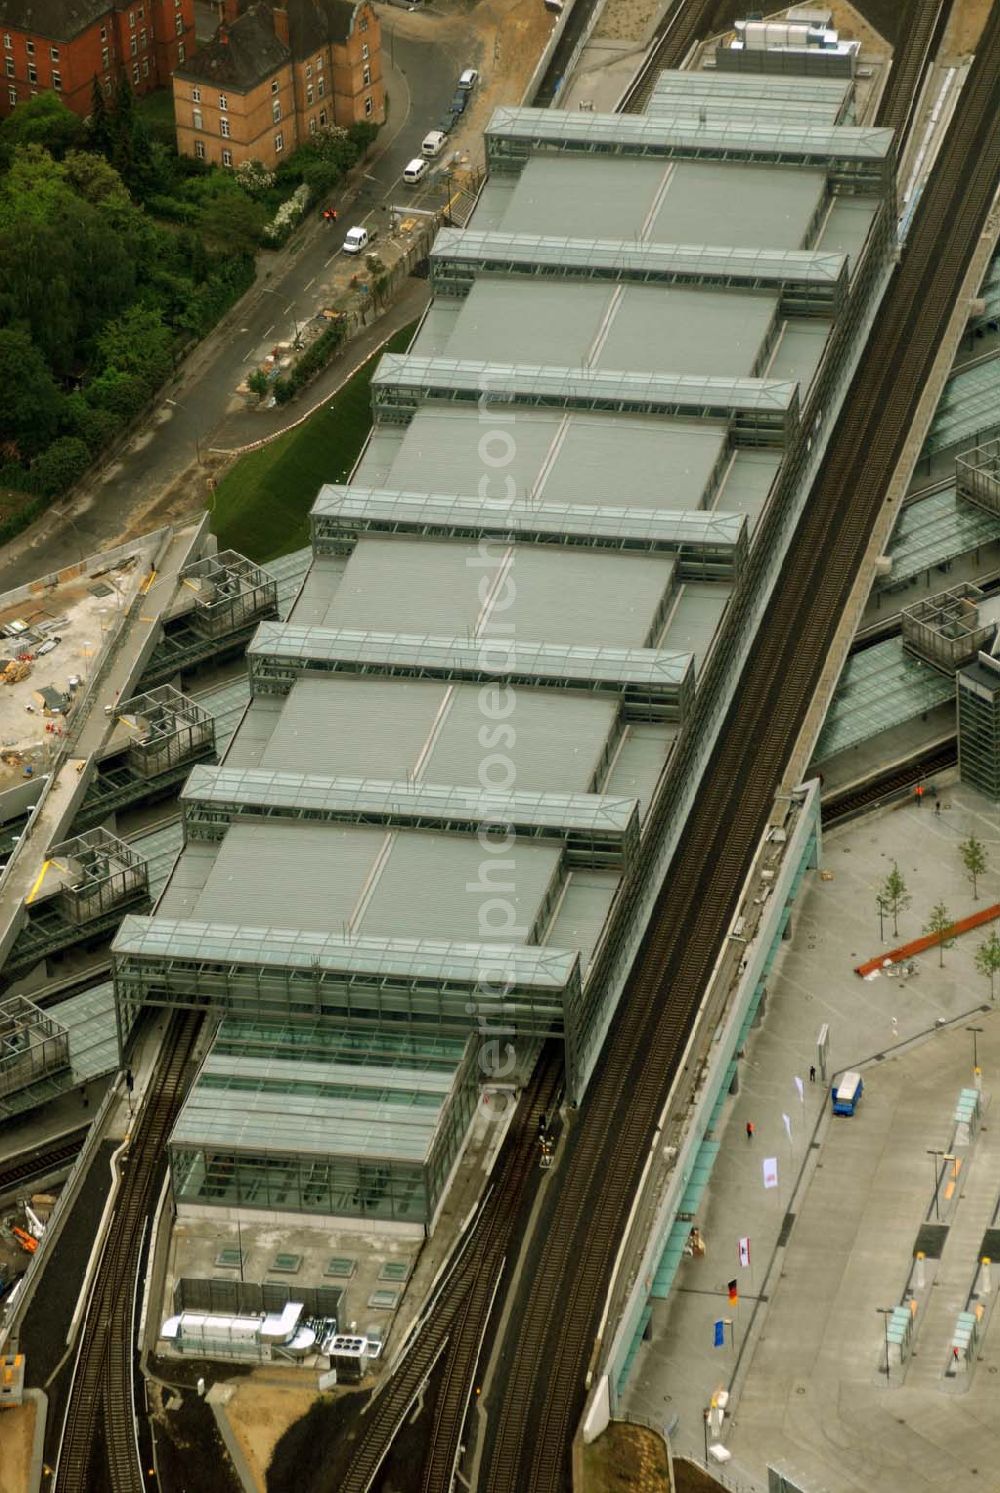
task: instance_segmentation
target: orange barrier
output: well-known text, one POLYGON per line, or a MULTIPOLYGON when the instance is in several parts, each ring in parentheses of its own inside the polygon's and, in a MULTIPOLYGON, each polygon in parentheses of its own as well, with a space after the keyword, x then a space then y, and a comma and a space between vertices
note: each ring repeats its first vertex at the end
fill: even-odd
POLYGON ((889 964, 900 963, 929 949, 1000 917, 1000 904, 994 904, 955 922, 942 932, 923 936, 906 944, 867 961, 856 967, 856 974, 865 977, 889 964))

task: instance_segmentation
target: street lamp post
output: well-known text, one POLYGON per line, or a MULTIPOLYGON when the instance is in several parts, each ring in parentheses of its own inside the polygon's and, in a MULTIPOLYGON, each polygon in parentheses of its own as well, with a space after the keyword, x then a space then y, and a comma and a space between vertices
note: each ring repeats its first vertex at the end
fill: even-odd
POLYGON ((887 1379, 887 1385, 891 1380, 889 1351, 888 1322, 893 1312, 894 1308, 876 1308, 876 1311, 883 1317, 884 1329, 885 1361, 885 1371, 887 1379))
POLYGON ((708 1467, 709 1424, 711 1411, 706 1407, 703 1411, 704 1450, 705 1467, 708 1467))
POLYGON ((978 1074, 979 1070, 978 1057, 978 1035, 983 1033, 984 1029, 977 1026, 969 1026, 965 1028, 973 1037, 974 1067, 974 1073, 978 1074))
POLYGON ((928 1149, 927 1154, 931 1155, 934 1172, 934 1191, 933 1195, 935 1218, 936 1221, 940 1222, 939 1209, 939 1203, 938 1199, 940 1179, 939 1174, 939 1159, 946 1153, 941 1149, 928 1149))
POLYGON ((884 926, 885 904, 882 896, 876 898, 877 903, 880 929, 879 938, 880 936, 880 942, 884 942, 884 926))

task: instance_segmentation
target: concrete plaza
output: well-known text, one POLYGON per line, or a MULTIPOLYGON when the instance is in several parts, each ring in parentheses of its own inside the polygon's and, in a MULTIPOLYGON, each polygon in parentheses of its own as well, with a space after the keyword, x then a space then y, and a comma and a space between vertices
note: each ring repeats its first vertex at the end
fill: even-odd
POLYGON ((910 978, 860 980, 853 966, 921 933, 932 904, 942 899, 956 918, 1000 900, 1000 813, 973 790, 957 784, 939 788, 941 810, 911 802, 832 832, 825 839, 820 870, 809 874, 793 914, 791 933, 770 976, 766 1017, 751 1037, 740 1071, 740 1085, 719 1126, 720 1154, 695 1221, 706 1239, 706 1255, 683 1262, 669 1300, 655 1303, 651 1340, 638 1357, 624 1409, 673 1430, 675 1450, 704 1459, 703 1410, 717 1388, 730 1389, 730 1414, 721 1438, 733 1455, 728 1471, 738 1486, 765 1487, 768 1462, 788 1467, 811 1492, 870 1489, 876 1477, 882 1493, 995 1487, 1000 1463, 1000 1420, 996 1415, 1000 1336, 988 1328, 961 1380, 945 1375, 957 1313, 965 1308, 983 1236, 998 1205, 1000 1134, 992 1125, 991 1093, 1000 1090, 1000 1024, 973 955, 990 928, 967 934, 943 954, 925 953, 910 978), (961 1176, 945 1245, 920 1315, 914 1357, 885 1384, 881 1309, 900 1303, 911 1267, 916 1237, 932 1206, 935 1161, 926 1150, 949 1148, 958 1091, 973 1084, 973 1038, 968 1027, 975 1024, 983 1080, 984 1122, 961 1176), (832 1118, 828 1086, 808 1078, 820 1024, 830 1026, 830 1071, 861 1067, 866 1089, 856 1117, 832 1118), (881 944, 875 891, 896 859, 913 899, 894 939, 890 918, 881 944), (974 900, 957 847, 972 832, 986 847, 988 868, 974 900), (761 1162, 777 1157, 780 1186, 764 1191, 761 1162), (724 1349, 713 1348, 713 1322, 731 1319, 724 1349), (751 1267, 739 1267, 738 1240, 751 1239, 751 1267), (726 1282, 738 1280, 740 1303, 730 1308, 726 1282))

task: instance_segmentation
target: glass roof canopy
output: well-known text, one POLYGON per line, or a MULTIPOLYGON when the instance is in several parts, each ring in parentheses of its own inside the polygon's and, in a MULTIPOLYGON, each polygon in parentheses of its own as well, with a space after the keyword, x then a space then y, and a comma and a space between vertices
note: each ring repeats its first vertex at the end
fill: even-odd
POLYGON ((699 510, 667 510, 522 501, 485 500, 457 495, 355 487, 327 484, 321 489, 311 511, 313 542, 317 553, 345 552, 363 532, 403 532, 471 539, 489 535, 536 543, 557 542, 601 548, 680 552, 682 576, 685 557, 702 562, 691 567, 700 576, 709 562, 723 565, 729 573, 737 573, 748 549, 748 530, 745 515, 699 510))
POLYGON ((839 752, 868 740, 886 730, 920 716, 929 710, 955 700, 955 680, 904 651, 901 639, 893 638, 856 653, 849 658, 842 674, 813 755, 813 762, 820 763, 839 752))
POLYGON ((530 642, 511 643, 502 639, 434 636, 263 623, 246 651, 253 692, 286 691, 299 673, 311 670, 469 680, 491 684, 501 678, 509 682, 557 688, 578 687, 623 694, 635 706, 648 705, 648 719, 663 713, 655 707, 684 707, 693 688, 693 655, 645 648, 610 648, 530 642))
POLYGON ((604 114, 501 106, 495 110, 485 131, 488 168, 501 172, 518 172, 533 152, 549 151, 722 161, 737 160, 767 164, 812 167, 829 171, 834 182, 849 180, 859 189, 887 195, 895 189, 895 153, 892 129, 863 126, 822 126, 777 122, 772 119, 735 120, 702 125, 695 116, 690 123, 665 121, 646 115, 604 114))
POLYGON ((336 973, 375 983, 450 985, 474 988, 501 984, 514 990, 561 992, 579 982, 579 953, 541 946, 467 943, 428 939, 358 937, 351 939, 339 934, 234 925, 131 915, 124 918, 112 949, 117 965, 126 959, 155 964, 173 962, 336 973))
POLYGON ((785 443, 796 428, 800 414, 797 382, 744 377, 696 376, 540 365, 502 364, 483 361, 384 354, 370 385, 376 418, 395 412, 406 421, 421 402, 442 399, 467 402, 572 409, 601 410, 614 413, 656 414, 732 422, 734 436, 756 443, 785 443))
POLYGON ((834 315, 846 301, 849 279, 847 254, 801 250, 773 250, 611 240, 589 240, 548 236, 444 228, 439 231, 431 251, 432 280, 436 291, 465 293, 477 272, 547 275, 560 278, 604 279, 615 282, 692 284, 711 287, 779 291, 783 298, 785 314, 811 309, 834 315))
POLYGON ((499 793, 414 781, 395 781, 301 774, 267 769, 195 766, 180 796, 184 804, 230 804, 265 809, 310 810, 329 818, 352 818, 365 815, 392 822, 413 818, 448 818, 477 826, 486 823, 530 829, 576 830, 624 837, 636 820, 638 805, 634 799, 591 794, 525 792, 499 793))
POLYGON ((994 433, 1000 426, 1000 358, 994 357, 952 374, 947 382, 921 453, 925 458, 959 444, 981 444, 986 435, 994 433))
POLYGON ((891 591, 933 567, 945 564, 976 549, 981 545, 1000 541, 1000 517, 957 497, 953 487, 902 506, 889 547, 892 563, 891 571, 876 582, 879 592, 891 591))

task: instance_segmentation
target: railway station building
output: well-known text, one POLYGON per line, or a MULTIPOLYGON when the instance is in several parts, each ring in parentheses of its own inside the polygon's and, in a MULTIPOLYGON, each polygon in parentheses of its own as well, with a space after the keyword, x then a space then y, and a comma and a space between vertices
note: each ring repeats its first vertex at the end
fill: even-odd
MULTIPOLYGON (((499 108, 485 131, 489 174, 468 229, 443 228, 431 252, 432 301, 407 354, 383 356, 372 382, 374 428, 350 482, 322 487, 312 512, 313 561, 287 619, 259 624, 246 653, 252 700, 218 767, 197 765, 183 793, 185 849, 151 916, 126 917, 113 949, 116 1001, 123 1033, 141 1005, 200 1008, 224 1018, 217 1045, 241 1022, 281 1054, 293 1029, 350 1033, 377 1068, 385 1036, 459 1044, 445 1114, 466 1115, 465 1074, 479 1084, 516 1083, 544 1036, 565 1043, 568 1098, 583 1094, 657 895, 734 689, 889 270, 896 221, 892 132, 855 124, 850 80, 753 77, 709 81, 693 96, 688 75, 664 74, 643 117, 499 108)), ((211 1052, 171 1142, 175 1195, 210 1206, 203 1182, 234 1137, 196 1133, 217 1079, 256 1097, 260 1062, 236 1048, 211 1052)), ((266 1106, 253 1098, 248 1149, 268 1150, 266 1106)), ((275 1056, 290 1091, 322 1080, 275 1056)), ((368 1114, 359 1067, 342 1103, 368 1114)), ((297 1143, 275 1120, 274 1150, 289 1158, 297 1143)), ((322 1198, 350 1212, 353 1191, 339 1184, 322 1198)), ((433 1215, 437 1182, 425 1182, 419 1207, 433 1215)))

